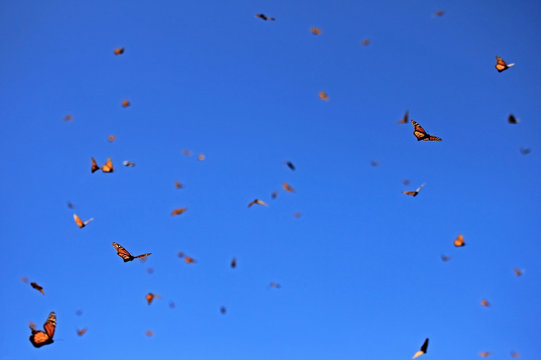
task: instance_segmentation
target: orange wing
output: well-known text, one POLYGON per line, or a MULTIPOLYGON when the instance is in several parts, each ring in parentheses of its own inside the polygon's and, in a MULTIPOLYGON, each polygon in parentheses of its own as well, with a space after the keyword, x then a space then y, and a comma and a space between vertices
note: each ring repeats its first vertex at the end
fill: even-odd
POLYGON ((123 107, 125 108, 131 105, 130 101, 126 99, 124 101, 123 99, 122 106, 123 107))
POLYGON ((77 330, 77 334, 80 336, 84 335, 87 331, 87 328, 84 328, 80 330, 77 330))
POLYGON ((97 163, 93 157, 91 157, 92 164, 91 171, 93 173, 98 170, 100 169, 100 168, 97 163))
POLYGON ((114 54, 118 56, 119 55, 123 54, 125 49, 126 48, 115 48, 114 50, 114 54))
POLYGON ((264 206, 269 206, 263 201, 258 199, 254 199, 253 201, 248 204, 248 207, 250 207, 254 205, 255 204, 261 205, 264 206))
POLYGON ((79 228, 83 228, 84 227, 94 219, 92 218, 91 218, 83 222, 76 214, 73 214, 73 217, 75 222, 79 228))
POLYGON ((418 123, 413 120, 411 120, 412 125, 413 123, 414 129, 413 133, 419 142, 420 141, 442 141, 442 139, 438 137, 429 135, 418 123))
POLYGON ((517 268, 514 268, 514 272, 516 276, 521 276, 523 273, 523 271, 517 268))
POLYGON ((403 124, 408 122, 409 115, 409 111, 406 111, 405 115, 404 116, 401 120, 398 121, 398 124, 403 124))
POLYGON ((106 163, 102 166, 102 172, 106 173, 110 173, 114 172, 114 169, 113 164, 111 158, 108 158, 106 163))
POLYGON ((154 299, 155 298, 161 299, 159 298, 162 298, 158 295, 152 293, 148 293, 145 297, 147 301, 148 305, 150 305, 154 299))
POLYGON ((187 208, 178 208, 174 210, 171 213, 172 216, 179 215, 185 212, 186 210, 187 212, 187 208))
POLYGON ((320 99, 325 101, 329 101, 329 97, 326 92, 322 91, 320 91, 319 96, 320 99))
POLYGON ((184 258, 185 262, 189 264, 196 263, 196 260, 188 256, 185 256, 184 258))
POLYGON ((107 139, 108 139, 109 142, 114 142, 116 140, 116 136, 114 135, 109 135, 107 139))
POLYGON ((282 185, 282 186, 284 189, 285 190, 289 192, 295 192, 294 188, 289 185, 288 184, 284 182, 282 185))
POLYGON ((455 240, 454 241, 454 246, 457 247, 461 247, 465 246, 465 243, 464 238, 462 234, 459 234, 455 240))
POLYGON ((41 286, 35 282, 31 282, 30 284, 32 288, 36 289, 37 290, 44 295, 44 291, 42 286, 41 286))
POLYGON ((481 305, 485 307, 490 307, 490 302, 489 304, 488 300, 484 299, 481 300, 481 305))
POLYGON ((312 34, 316 35, 320 35, 322 32, 322 30, 316 27, 311 27, 310 30, 312 33, 312 34))
POLYGON ((487 357, 491 355, 491 352, 481 352, 478 354, 482 357, 487 357))

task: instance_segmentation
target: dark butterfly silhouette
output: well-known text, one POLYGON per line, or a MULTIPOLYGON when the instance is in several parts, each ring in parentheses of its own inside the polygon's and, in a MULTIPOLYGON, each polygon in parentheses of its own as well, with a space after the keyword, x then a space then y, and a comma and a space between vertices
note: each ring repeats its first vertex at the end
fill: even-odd
POLYGON ((262 19, 262 20, 267 21, 267 20, 271 21, 275 21, 275 18, 273 17, 267 17, 266 15, 262 14, 256 14, 255 16, 262 19))
POLYGON ((427 353, 427 349, 429 340, 429 338, 426 338, 424 342, 419 351, 418 351, 414 354, 413 359, 414 359, 426 353, 427 353))

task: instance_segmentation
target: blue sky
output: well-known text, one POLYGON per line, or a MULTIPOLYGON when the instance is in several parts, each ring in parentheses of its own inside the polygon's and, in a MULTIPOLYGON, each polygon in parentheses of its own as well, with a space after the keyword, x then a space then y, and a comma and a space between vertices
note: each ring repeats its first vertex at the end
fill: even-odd
POLYGON ((1 359, 129 358, 262 359, 410 359, 427 337, 431 338, 425 359, 477 358, 480 351, 490 351, 496 359, 509 358, 514 349, 525 359, 539 358, 539 282, 540 146, 539 100, 541 93, 539 2, 492 1, 474 4, 465 1, 311 2, 260 1, 98 2, 9 2, 1 6, 0 107, 4 169, 0 184, 4 192, 0 205, 4 259, 1 264, 4 331, 0 332, 1 359), (58 314, 54 343, 36 350, 28 341, 30 320, 41 326, 51 310, 58 314), (397 125, 406 110, 431 134, 443 138, 443 142, 416 142, 411 124, 397 125), (135 255, 152 251, 147 261, 123 263, 111 245, 114 240, 135 255), (111 156, 116 172, 90 174, 91 156, 101 165, 111 156), (501 73, 495 71, 495 55, 517 65, 501 73), (72 213, 95 220, 82 230, 75 226, 72 213), (20 281, 23 276, 44 286, 45 296, 20 281), (148 307, 144 297, 149 291, 163 296, 148 307), (427 183, 415 199, 401 193, 427 183), (270 207, 246 207, 255 197, 266 201, 270 207), (189 265, 176 256, 180 250, 198 261, 189 265), (452 242, 462 232, 467 246, 455 249, 452 242), (274 22, 256 19, 257 12, 277 18, 274 22), (187 213, 172 217, 171 210, 187 206, 187 213), (511 112, 521 121, 517 125, 506 123, 511 112), (295 194, 283 191, 283 181, 296 188, 295 194), (324 31, 318 37, 309 32, 312 25, 324 31), (88 327, 88 333, 78 338, 75 329, 88 327), (135 161, 135 168, 122 167, 122 160, 135 161), (318 98, 320 90, 330 95, 328 103, 318 98), (127 49, 120 57, 112 53, 117 46, 127 49), (283 162, 291 160, 298 170, 292 172, 283 162), (228 267, 233 256, 239 261, 236 270, 228 267), (514 275, 514 267, 526 270, 521 278, 514 275), (532 148, 529 155, 520 154, 519 147, 532 148), (193 150, 195 156, 183 156, 181 149, 193 150), (279 289, 269 287, 270 281, 282 284, 279 289), (123 109, 122 100, 129 99, 131 106, 123 109), (479 305, 485 297, 492 307, 479 305), (442 263, 442 253, 453 259, 442 263))

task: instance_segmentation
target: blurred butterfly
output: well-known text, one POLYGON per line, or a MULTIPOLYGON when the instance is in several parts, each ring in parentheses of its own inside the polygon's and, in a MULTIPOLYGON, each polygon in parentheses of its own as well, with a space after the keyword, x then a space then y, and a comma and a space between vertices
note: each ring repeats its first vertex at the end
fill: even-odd
POLYGON ((77 330, 77 334, 80 336, 84 335, 87 331, 87 328, 84 328, 80 330, 77 330))
POLYGON ((271 194, 271 198, 274 199, 278 196, 278 193, 279 192, 275 191, 271 194))
POLYGON ((442 261, 446 262, 452 259, 451 258, 451 257, 443 255, 441 255, 441 257, 442 261))
POLYGON ((107 139, 108 139, 109 142, 114 142, 116 140, 116 136, 114 135, 109 135, 107 139))
POLYGON ((95 219, 91 218, 83 222, 76 214, 73 214, 73 217, 76 224, 79 228, 83 228, 84 227, 89 223, 95 219))
POLYGON ((31 282, 30 284, 32 288, 36 289, 38 291, 44 295, 44 291, 42 286, 41 286, 35 282, 31 282))
POLYGON ((29 324, 30 329, 35 330, 36 328, 36 324, 30 321, 29 324))
POLYGON ((262 19, 262 20, 267 21, 267 20, 271 21, 275 21, 275 18, 273 17, 267 17, 266 15, 262 14, 256 14, 255 16, 262 19))
POLYGON ((422 184, 422 185, 418 187, 415 191, 403 191, 404 194, 409 195, 414 197, 417 196, 420 191, 425 185, 425 183, 422 184))
POLYGON ((268 285, 271 287, 276 288, 280 288, 281 286, 281 285, 275 282, 272 282, 268 285))
POLYGON ((404 124, 408 122, 409 116, 409 111, 406 111, 405 114, 402 119, 398 121, 398 124, 404 124))
POLYGON ((154 332, 150 330, 147 330, 145 333, 146 336, 150 337, 154 336, 154 332))
POLYGON ((419 351, 416 352, 412 358, 413 359, 414 359, 426 353, 427 353, 427 349, 429 340, 429 338, 426 338, 424 342, 419 351))
POLYGON ((68 115, 65 116, 63 120, 66 121, 71 121, 73 120, 73 116, 68 114, 68 115))
POLYGON ((172 309, 176 307, 176 304, 174 302, 170 302, 169 305, 170 308, 172 309))
POLYGON ((126 99, 125 98, 122 102, 122 107, 126 108, 127 107, 131 105, 130 101, 126 99))
POLYGON ((457 247, 461 247, 465 246, 465 243, 464 238, 462 234, 459 234, 455 240, 454 241, 454 246, 457 247))
POLYGON ((434 13, 434 16, 439 17, 443 15, 444 15, 445 11, 438 11, 434 13))
POLYGON ((198 156, 198 160, 200 161, 204 161, 206 157, 205 156, 204 154, 199 154, 198 156))
POLYGON ((362 40, 361 44, 364 46, 366 46, 370 44, 371 43, 370 39, 366 39, 362 40))
POLYGON ((50 312, 49 316, 43 326, 45 331, 37 330, 31 326, 30 328, 32 332, 31 336, 28 338, 34 347, 38 348, 45 345, 52 344, 56 326, 56 316, 55 312, 50 312))
POLYGON ((253 201, 248 204, 248 207, 250 207, 254 205, 255 204, 261 205, 264 206, 269 206, 263 201, 258 199, 254 199, 253 201))
POLYGON ((495 67, 499 73, 515 65, 514 63, 508 64, 500 57, 498 56, 496 56, 497 63, 496 63, 495 67))
POLYGON ((183 186, 179 181, 175 181, 175 188, 179 189, 182 188, 183 188, 183 186))
POLYGON ((516 276, 521 276, 523 273, 523 271, 517 268, 514 268, 514 272, 516 276))
POLYGON ((530 153, 531 153, 531 149, 527 148, 522 148, 521 146, 520 151, 522 155, 526 155, 530 153))
POLYGON ((127 167, 134 167, 135 165, 135 163, 134 162, 125 160, 124 162, 123 160, 123 165, 127 167))
POLYGON ((125 50, 125 48, 115 48, 114 50, 114 54, 118 56, 119 55, 123 54, 125 50))
POLYGON ((292 171, 296 170, 296 169, 293 163, 289 161, 286 161, 285 163, 292 171))
POLYGON ((227 311, 225 307, 223 305, 220 309, 221 314, 226 314, 226 310, 227 311))
POLYGON ((23 276, 23 278, 22 276, 20 280, 24 283, 27 284, 28 282, 28 278, 23 276))
POLYGON ((486 307, 490 307, 490 303, 485 299, 482 299, 480 303, 481 303, 482 306, 486 307))
POLYGON ((75 208, 74 204, 70 202, 67 202, 67 204, 68 208, 73 209, 75 208))
POLYGON ((380 165, 381 164, 377 161, 372 161, 370 162, 371 166, 376 167, 380 165))
POLYGON ((183 149, 181 152, 183 152, 181 153, 187 156, 192 156, 193 154, 193 152, 192 151, 183 149))
POLYGON ((291 186, 284 182, 282 185, 282 186, 284 189, 285 190, 289 192, 293 192, 291 193, 295 192, 294 188, 291 187, 291 186))
POLYGON ((196 260, 195 259, 188 256, 184 256, 184 258, 185 262, 189 264, 196 263, 196 260))
POLYGON ((521 356, 520 355, 518 352, 513 351, 512 350, 511 355, 513 358, 517 358, 521 356))
POLYGON ((236 258, 233 258, 230 264, 231 268, 236 268, 237 262, 236 258))
POLYGON ((302 214, 301 212, 295 212, 293 215, 293 217, 298 218, 299 218, 303 215, 302 214))
POLYGON ((316 27, 311 27, 310 30, 312 33, 312 34, 316 35, 320 35, 322 32, 322 30, 316 27))
POLYGON ((177 253, 179 254, 177 254, 179 258, 180 258, 184 257, 184 253, 181 251, 179 252, 177 253))
POLYGON ((146 270, 148 274, 152 274, 154 272, 153 268, 147 268, 147 270, 146 270))
POLYGON ((410 180, 409 179, 406 179, 402 180, 402 183, 405 185, 409 185, 410 184, 410 180))
POLYGON ((151 293, 148 293, 145 297, 147 301, 148 305, 150 305, 154 299, 154 298, 161 299, 161 297, 159 295, 151 293))
POLYGON ((491 352, 481 352, 478 354, 482 357, 487 357, 491 355, 491 352))
POLYGON ((108 158, 106 163, 101 167, 102 172, 106 173, 110 173, 114 172, 113 164, 111 158, 108 158))
POLYGON ((325 101, 329 101, 329 97, 328 96, 324 91, 320 91, 319 96, 320 99, 325 101))
POLYGON ((513 124, 517 124, 519 122, 518 119, 517 120, 513 114, 510 114, 508 117, 508 123, 513 124))
POLYGON ((179 215, 187 211, 187 208, 178 208, 174 210, 171 213, 172 217, 173 216, 179 215))
POLYGON ((127 250, 117 243, 113 242, 112 244, 117 252, 117 255, 121 257, 122 258, 124 262, 133 261, 134 259, 141 258, 145 258, 145 260, 147 256, 151 255, 151 253, 147 253, 140 255, 136 256, 132 256, 127 250))
POLYGON ((412 125, 413 123, 414 129, 413 133, 419 142, 420 141, 442 141, 442 139, 438 137, 430 135, 416 122, 413 120, 411 120, 412 125))
POLYGON ((81 316, 83 312, 82 310, 77 310, 76 313, 77 316, 81 316))

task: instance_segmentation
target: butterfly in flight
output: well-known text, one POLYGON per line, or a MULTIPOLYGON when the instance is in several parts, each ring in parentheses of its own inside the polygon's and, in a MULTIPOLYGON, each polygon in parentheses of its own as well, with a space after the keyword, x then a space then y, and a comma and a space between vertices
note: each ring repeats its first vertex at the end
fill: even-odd
POLYGON ((312 33, 312 34, 316 35, 320 35, 322 32, 322 30, 316 27, 311 27, 310 30, 312 33))
POLYGON ((513 358, 519 358, 520 356, 521 355, 517 352, 513 351, 512 350, 511 355, 513 358))
POLYGON ((200 161, 204 161, 206 157, 205 156, 204 154, 199 154, 198 156, 198 160, 200 161))
POLYGON ((223 305, 220 309, 221 314, 226 314, 227 310, 223 305))
POLYGON ((275 288, 279 288, 282 286, 276 282, 272 282, 268 285, 271 287, 275 288))
POLYGON ((123 165, 127 167, 134 167, 135 165, 135 163, 134 162, 125 160, 124 162, 123 160, 123 165))
POLYGON ((91 168, 91 172, 93 173, 98 170, 100 169, 100 168, 97 163, 93 157, 91 157, 92 164, 91 168))
POLYGON ((478 354, 482 357, 489 357, 491 354, 491 352, 481 352, 478 354))
POLYGON ((409 185, 410 184, 410 180, 409 179, 406 179, 402 180, 402 183, 405 185, 409 185))
POLYGON ((454 241, 454 246, 457 247, 461 247, 465 246, 465 243, 464 238, 462 234, 459 234, 455 240, 454 241))
POLYGON ((371 166, 376 167, 380 165, 381 164, 377 161, 371 161, 371 166))
POLYGON ((411 120, 412 125, 413 123, 414 129, 413 133, 419 142, 420 141, 442 141, 442 139, 438 137, 430 135, 416 122, 413 120, 411 120))
POLYGON ((514 268, 514 272, 516 276, 521 276, 523 274, 523 270, 517 269, 519 268, 514 268))
POLYGON ((184 259, 187 264, 197 263, 195 262, 197 261, 193 258, 189 256, 184 256, 184 259))
POLYGON ((84 335, 87 331, 87 328, 84 328, 80 330, 77 330, 77 335, 80 336, 84 335))
POLYGON ((422 185, 418 187, 415 191, 403 191, 404 194, 409 195, 414 197, 417 196, 420 191, 425 185, 425 183, 422 184, 422 185))
MULTIPOLYGON (((101 167, 102 172, 106 173, 110 173, 114 172, 114 169, 113 164, 111 158, 108 158, 106 163, 101 167)), ((92 164, 91 168, 91 172, 93 173, 98 170, 100 170, 100 168, 97 163, 93 157, 91 157, 92 164)))
POLYGON ((174 210, 171 213, 172 217, 173 216, 179 215, 187 211, 187 208, 178 208, 174 210))
POLYGON ((123 54, 125 50, 125 48, 115 48, 114 50, 114 54, 118 56, 119 55, 123 54))
POLYGON ((403 124, 408 123, 409 117, 409 111, 406 111, 405 114, 402 119, 397 122, 399 124, 403 124))
POLYGON ((175 184, 175 188, 179 189, 183 188, 182 182, 181 184, 179 181, 175 181, 174 186, 175 184))
POLYGON ((325 101, 329 101, 329 97, 326 92, 322 91, 320 91, 319 96, 320 99, 325 101))
POLYGON ((413 359, 414 359, 426 353, 427 353, 427 349, 429 340, 429 338, 426 338, 424 342, 419 351, 416 352, 412 358, 413 359))
POLYGON ((44 295, 44 291, 42 286, 41 286, 35 282, 31 282, 30 284, 32 288, 36 289, 38 291, 44 295))
POLYGON ((527 148, 522 148, 521 146, 520 151, 522 155, 526 155, 530 153, 531 153, 531 149, 527 148))
POLYGON ((515 65, 514 63, 508 64, 500 57, 498 56, 496 56, 497 63, 496 63, 495 67, 499 73, 515 65))
POLYGON ((293 171, 297 170, 296 169, 293 163, 289 161, 285 161, 287 162, 283 162, 293 171))
POLYGON ((148 293, 145 297, 147 301, 148 305, 150 305, 154 299, 154 298, 161 299, 161 297, 159 295, 151 293, 148 293))
POLYGON ((267 17, 266 15, 262 14, 256 14, 255 16, 262 19, 262 20, 267 21, 267 20, 271 21, 275 21, 275 18, 273 17, 267 17))
POLYGON ((278 193, 279 192, 275 191, 271 194, 271 198, 274 199, 278 196, 278 193))
POLYGON ((30 326, 32 333, 29 339, 33 346, 37 348, 45 345, 52 344, 56 326, 56 316, 55 312, 50 312, 49 316, 43 326, 45 331, 37 330, 34 327, 30 326))
POLYGON ((126 99, 124 99, 122 103, 122 107, 126 108, 127 107, 131 105, 130 101, 126 99))
POLYGON ((486 307, 490 307, 490 302, 489 304, 488 300, 484 299, 482 299, 480 303, 481 303, 482 306, 486 307))
POLYGON ((438 11, 434 13, 434 16, 439 17, 445 14, 445 11, 438 11))
POLYGON ((516 124, 519 122, 518 118, 517 120, 513 114, 510 114, 508 117, 508 123, 512 124, 516 124))
POLYGON ((67 202, 67 204, 68 208, 73 209, 75 208, 75 205, 72 203, 71 202, 67 202))
POLYGON ((284 182, 282 185, 283 189, 289 192, 295 192, 294 188, 292 187, 288 184, 284 182))
POLYGON ((302 213, 300 212, 295 212, 293 215, 293 217, 298 218, 302 217, 302 213))
POLYGON ((189 150, 184 149, 180 152, 182 152, 182 154, 188 156, 192 156, 193 154, 193 152, 189 150))
POLYGON ((112 244, 117 252, 117 255, 121 257, 122 258, 124 262, 132 261, 137 258, 146 259, 147 256, 151 255, 151 253, 147 253, 140 255, 136 256, 132 256, 126 249, 114 241, 112 244))
POLYGON ((255 199, 249 203, 248 206, 249 207, 254 206, 252 205, 256 204, 264 206, 268 206, 264 201, 257 199, 255 199))
POLYGON ((69 114, 64 117, 64 121, 71 121, 73 120, 73 116, 69 114))
POLYGON ((91 218, 83 222, 76 214, 73 214, 73 217, 76 224, 79 228, 83 228, 84 227, 89 223, 95 219, 91 218))
POLYGON ((237 264, 237 262, 236 258, 233 258, 230 264, 231 268, 236 268, 237 264))
POLYGON ((441 255, 441 257, 442 261, 447 262, 447 261, 451 260, 451 257, 445 255, 441 255))
POLYGON ((147 330, 145 333, 146 336, 150 337, 154 336, 154 332, 150 330, 147 330))
POLYGON ((370 44, 371 43, 370 39, 366 39, 362 40, 361 44, 364 46, 366 46, 370 44))
POLYGON ((109 142, 114 142, 116 140, 116 136, 114 135, 109 135, 107 139, 108 139, 109 142))

